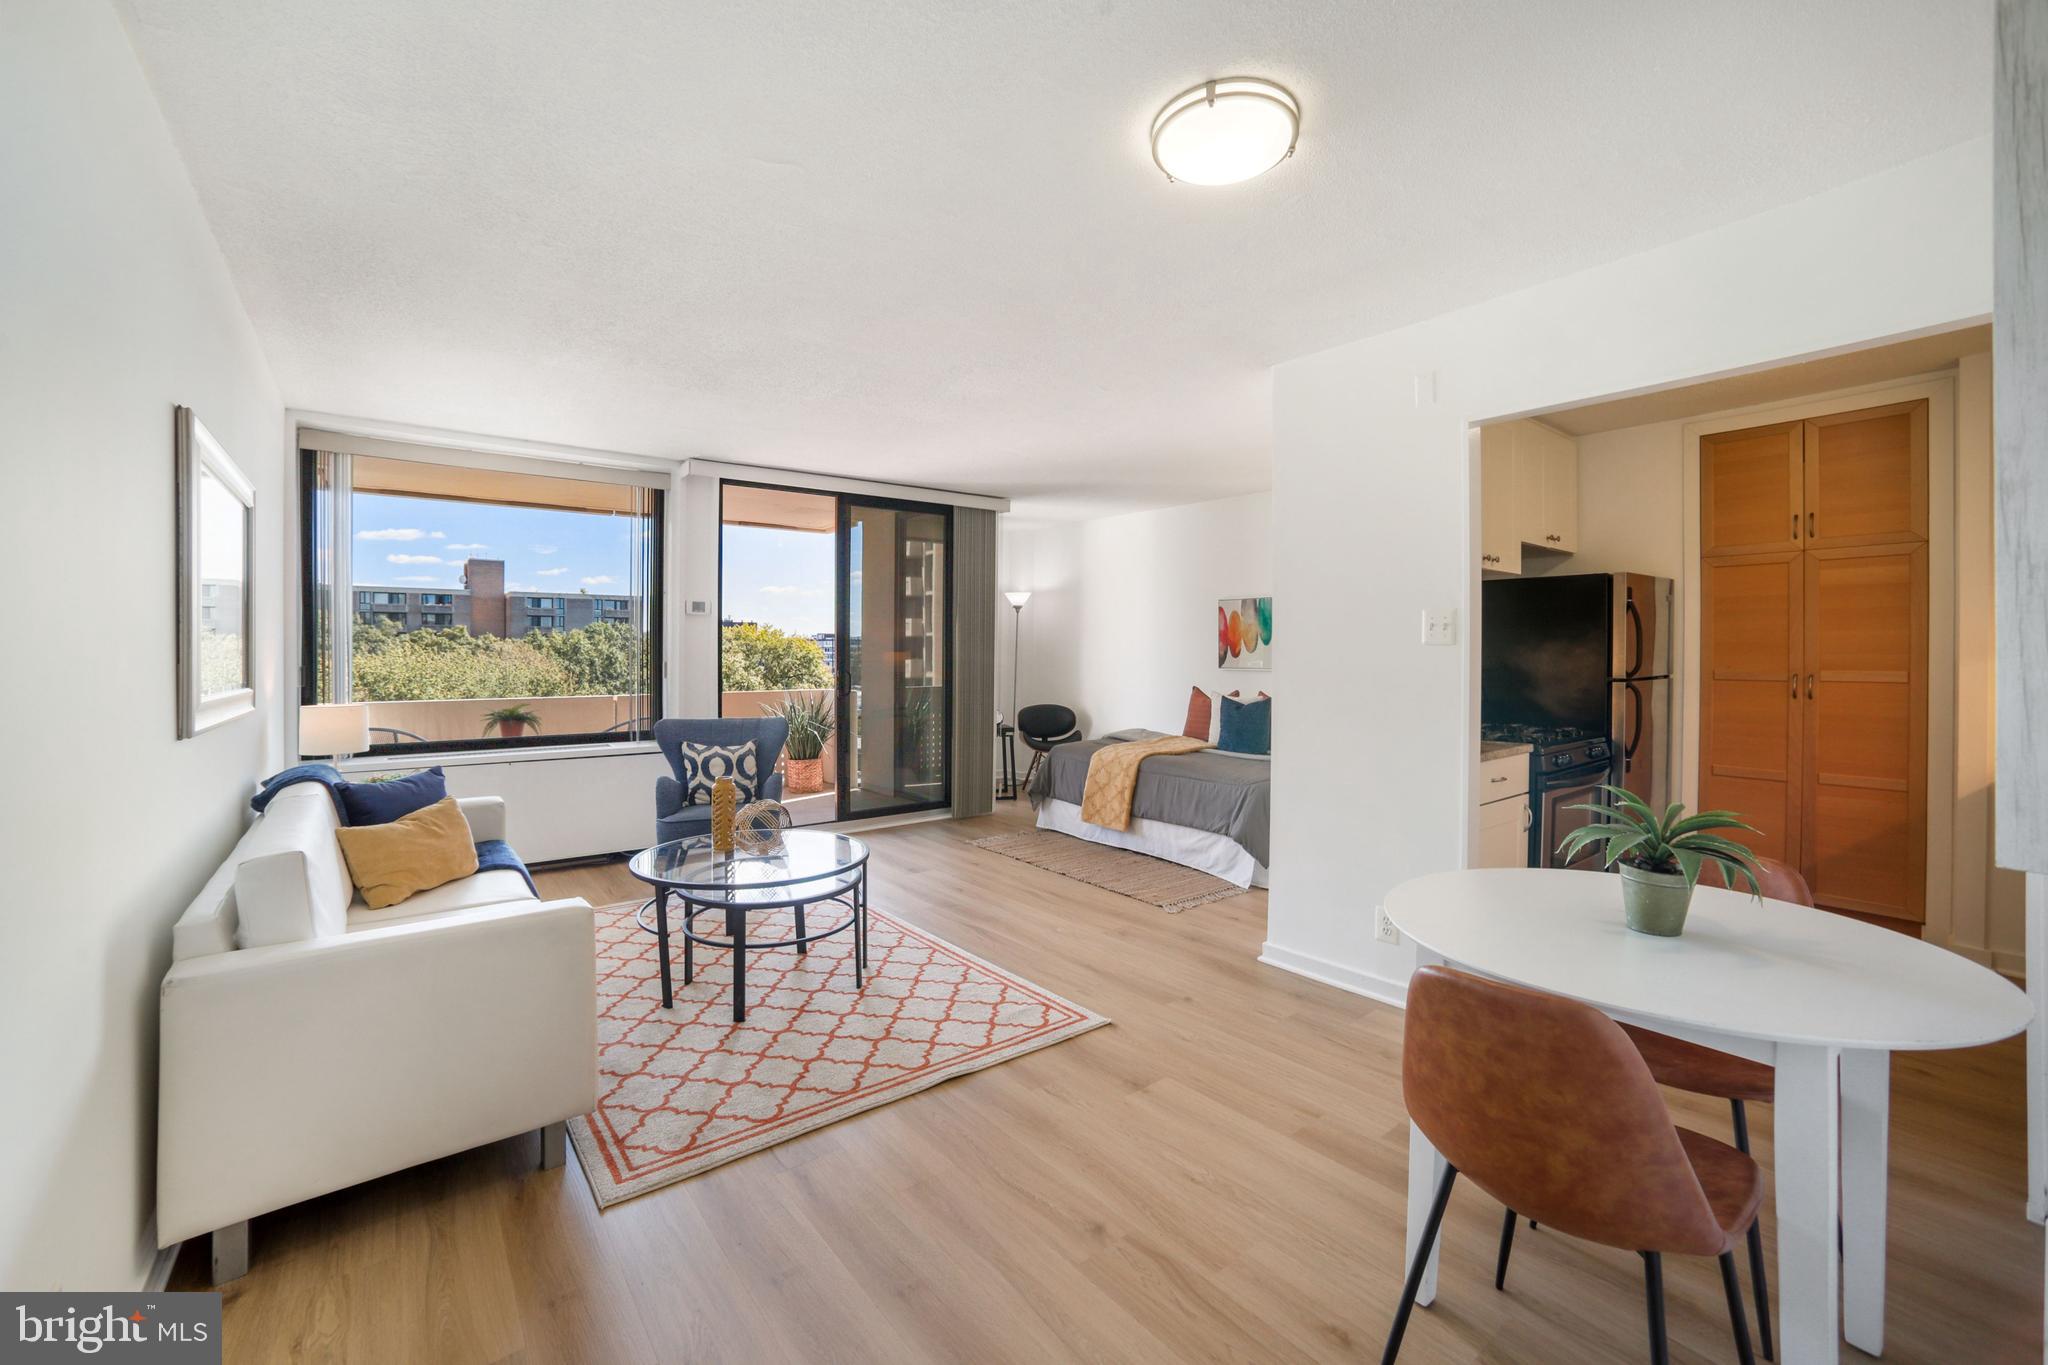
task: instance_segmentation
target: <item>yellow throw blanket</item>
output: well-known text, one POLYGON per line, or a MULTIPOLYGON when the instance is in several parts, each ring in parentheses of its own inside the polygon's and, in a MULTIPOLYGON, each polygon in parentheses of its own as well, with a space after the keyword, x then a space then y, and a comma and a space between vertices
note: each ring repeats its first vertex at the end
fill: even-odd
POLYGON ((1129 828, 1140 764, 1149 757, 1189 753, 1213 747, 1207 740, 1178 735, 1146 740, 1108 744, 1091 755, 1081 810, 1083 821, 1121 832, 1129 828))

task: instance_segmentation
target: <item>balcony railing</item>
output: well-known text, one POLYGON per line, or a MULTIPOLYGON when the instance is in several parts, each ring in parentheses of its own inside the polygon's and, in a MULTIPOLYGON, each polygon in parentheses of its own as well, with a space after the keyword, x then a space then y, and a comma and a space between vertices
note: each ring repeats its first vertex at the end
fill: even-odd
MULTIPOLYGON (((369 725, 373 731, 397 731, 415 738, 398 741, 439 743, 505 736, 504 725, 486 735, 485 726, 488 713, 519 705, 535 713, 537 724, 523 728, 527 736, 586 736, 604 734, 620 737, 633 722, 652 715, 651 697, 640 695, 612 695, 452 699, 424 701, 380 701, 367 703, 369 725)), ((372 734, 378 744, 393 742, 391 734, 372 734)))

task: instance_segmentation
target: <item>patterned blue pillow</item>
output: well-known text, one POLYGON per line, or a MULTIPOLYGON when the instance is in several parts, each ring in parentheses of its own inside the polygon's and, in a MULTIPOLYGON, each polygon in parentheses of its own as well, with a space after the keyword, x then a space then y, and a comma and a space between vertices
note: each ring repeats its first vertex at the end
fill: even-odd
POLYGON ((755 800, 759 789, 758 761, 754 742, 750 740, 740 744, 725 746, 685 741, 680 746, 681 778, 686 804, 709 803, 715 783, 721 778, 729 778, 735 783, 739 801, 743 804, 755 800))

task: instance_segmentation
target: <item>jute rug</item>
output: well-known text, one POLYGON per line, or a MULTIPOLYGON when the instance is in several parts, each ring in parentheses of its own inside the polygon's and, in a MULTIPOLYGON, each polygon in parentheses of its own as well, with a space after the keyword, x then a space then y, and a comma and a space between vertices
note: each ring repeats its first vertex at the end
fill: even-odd
MULTIPOLYGON (((697 947, 695 981, 682 985, 680 942, 673 947, 675 1008, 661 1009, 656 942, 635 923, 636 902, 598 908, 599 1104, 590 1115, 570 1120, 569 1131, 597 1202, 603 1207, 665 1186, 844 1118, 1086 1032, 1110 1021, 885 913, 870 910, 869 972, 863 989, 854 988, 850 933, 817 942, 802 959, 791 949, 749 952, 749 1008, 743 1025, 732 1022, 730 953, 697 947)), ((765 940, 789 938, 792 928, 784 911, 750 920, 750 936, 765 940)), ((811 930, 837 906, 811 910, 811 930)))
POLYGON ((1033 829, 975 839, 976 846, 1067 877, 1152 904, 1173 913, 1244 894, 1244 889, 1220 878, 1169 861, 1056 832, 1033 829))

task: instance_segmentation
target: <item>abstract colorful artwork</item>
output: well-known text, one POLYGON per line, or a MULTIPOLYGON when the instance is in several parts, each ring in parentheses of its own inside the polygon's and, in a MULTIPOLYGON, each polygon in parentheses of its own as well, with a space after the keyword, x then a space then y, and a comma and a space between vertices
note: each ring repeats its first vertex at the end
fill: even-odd
POLYGON ((1221 599, 1218 605, 1218 667, 1231 670, 1270 670, 1273 640, 1272 597, 1221 599))

